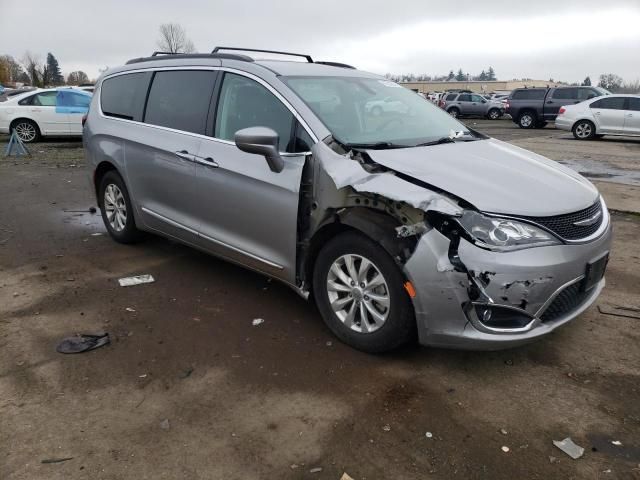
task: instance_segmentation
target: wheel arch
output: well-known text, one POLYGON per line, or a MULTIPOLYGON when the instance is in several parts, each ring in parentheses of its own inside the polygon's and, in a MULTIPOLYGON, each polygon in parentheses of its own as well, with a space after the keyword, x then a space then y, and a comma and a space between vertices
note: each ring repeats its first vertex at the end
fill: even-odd
POLYGON ((32 118, 25 116, 21 115, 16 117, 10 121, 9 129, 11 133, 11 131, 16 124, 20 121, 25 120, 29 121, 35 124, 38 131, 39 135, 43 136, 45 135, 38 121, 32 118))
POLYGON ((113 163, 107 160, 103 160, 98 164, 94 170, 93 179, 94 190, 97 199, 99 193, 98 191, 101 181, 105 174, 111 171, 115 171, 124 179, 123 175, 113 163))

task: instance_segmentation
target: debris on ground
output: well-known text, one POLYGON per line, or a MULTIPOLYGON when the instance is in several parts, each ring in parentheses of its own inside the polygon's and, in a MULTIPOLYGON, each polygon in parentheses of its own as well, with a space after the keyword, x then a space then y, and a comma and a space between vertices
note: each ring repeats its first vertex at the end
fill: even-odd
POLYGON ((326 344, 326 346, 330 347, 332 346, 332 342, 331 341, 327 341, 326 344))
POLYGON ((502 446, 501 449, 504 453, 508 453, 510 451, 509 447, 505 446, 502 446))
POLYGON ((40 462, 43 464, 52 464, 65 462, 73 459, 75 457, 66 457, 64 458, 58 458, 44 459, 40 462))
POLYGON ((101 236, 104 234, 100 232, 95 232, 90 235, 92 236, 101 236))
POLYGON ((355 480, 352 477, 345 472, 343 472, 343 474, 340 478, 340 480, 355 480))
POLYGON ((255 318, 254 320, 253 318, 252 324, 253 326, 257 326, 263 323, 264 323, 264 319, 260 318, 255 318))
POLYGON ((185 379, 187 378, 193 373, 194 369, 193 367, 189 367, 189 368, 181 372, 179 376, 180 379, 185 379))
POLYGON ((160 422, 160 428, 164 430, 169 430, 170 428, 170 423, 168 419, 165 419, 160 422))
POLYGON ((624 306, 614 305, 598 305, 598 311, 602 314, 627 318, 640 319, 640 308, 624 306))
POLYGON ((508 433, 506 429, 503 428, 498 431, 503 435, 507 435, 508 433))
POLYGON ((426 438, 432 438, 433 436, 432 432, 426 432, 425 435, 426 438))
POLYGON ((118 281, 121 287, 133 286, 141 284, 149 283, 153 283, 155 280, 153 276, 149 274, 144 274, 146 275, 141 275, 137 276, 120 278, 118 281))
POLYGON ((318 473, 322 472, 323 468, 321 467, 316 467, 309 470, 310 473, 318 473))
POLYGON ((549 456, 548 459, 549 457, 549 462, 553 464, 554 463, 558 462, 557 458, 554 456, 549 456))
POLYGON ((109 334, 105 332, 106 333, 94 334, 77 334, 76 336, 64 338, 58 345, 56 348, 57 352, 65 354, 80 353, 101 347, 110 343, 110 339, 109 334))
POLYGON ((295 469, 299 468, 299 466, 298 465, 294 463, 295 464, 291 464, 290 467, 290 469, 294 470, 295 469))
POLYGON ((390 425, 386 424, 387 425, 384 425, 382 429, 383 429, 383 431, 387 432, 391 431, 391 429, 390 425))
POLYGON ((584 448, 581 447, 574 443, 570 437, 568 437, 561 441, 554 440, 553 444, 558 448, 575 460, 581 457, 584 453, 584 448))
POLYGON ((617 440, 614 440, 610 442, 612 443, 612 444, 616 446, 622 446, 622 442, 617 440))
POLYGON ((135 309, 130 307, 127 307, 124 309, 128 312, 136 312, 136 310, 135 309))

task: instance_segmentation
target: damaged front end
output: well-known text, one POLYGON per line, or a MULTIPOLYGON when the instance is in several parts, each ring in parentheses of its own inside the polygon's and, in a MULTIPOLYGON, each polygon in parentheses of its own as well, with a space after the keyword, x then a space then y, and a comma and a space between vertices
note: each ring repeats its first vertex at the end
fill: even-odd
POLYGON ((482 349, 499 349, 528 342, 575 318, 595 300, 604 285, 604 276, 589 280, 589 265, 605 264, 611 241, 608 215, 603 203, 603 220, 599 235, 588 242, 568 244, 544 229, 518 219, 500 217, 480 212, 464 199, 375 161, 375 156, 364 150, 345 151, 329 138, 313 147, 313 161, 306 163, 301 190, 298 236, 298 284, 303 292, 307 289, 315 255, 324 241, 344 228, 355 228, 378 242, 393 258, 408 282, 405 286, 413 301, 420 343, 448 347, 482 349))

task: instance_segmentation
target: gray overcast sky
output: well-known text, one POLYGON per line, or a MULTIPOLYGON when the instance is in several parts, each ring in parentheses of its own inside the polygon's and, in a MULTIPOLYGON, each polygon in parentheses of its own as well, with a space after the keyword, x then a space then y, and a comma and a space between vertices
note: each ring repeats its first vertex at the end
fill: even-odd
POLYGON ((150 54, 156 47, 159 24, 169 22, 181 23, 200 52, 208 52, 217 44, 294 51, 311 54, 314 58, 346 62, 373 72, 445 74, 460 67, 473 75, 492 64, 499 79, 528 78, 580 81, 588 74, 595 80, 601 73, 617 73, 627 80, 640 79, 640 0, 459 0, 455 2, 418 0, 389 1, 365 0, 326 0, 310 2, 301 0, 165 0, 145 1, 125 0, 81 1, 0 0, 0 51, 20 59, 26 49, 36 53, 44 60, 48 51, 57 56, 64 74, 79 69, 96 78, 99 68, 121 64, 130 58, 150 54))

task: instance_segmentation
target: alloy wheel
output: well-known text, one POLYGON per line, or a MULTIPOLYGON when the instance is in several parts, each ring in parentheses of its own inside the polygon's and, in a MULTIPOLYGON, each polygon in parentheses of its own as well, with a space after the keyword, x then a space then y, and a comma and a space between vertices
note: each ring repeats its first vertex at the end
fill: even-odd
POLYGON ((520 123, 523 127, 527 127, 531 126, 533 122, 533 118, 532 116, 528 114, 524 114, 520 119, 520 123))
POLYGON ((32 124, 27 122, 23 122, 17 124, 14 128, 17 135, 23 142, 30 142, 36 139, 37 133, 35 126, 32 124))
POLYGON ((347 327, 359 333, 371 333, 381 328, 389 316, 390 308, 390 297, 389 290, 386 280, 381 272, 375 264, 363 256, 352 254, 345 254, 334 261, 328 273, 326 286, 330 304, 336 316, 347 327))
POLYGON ((499 118, 499 112, 495 110, 493 110, 489 112, 489 115, 490 119, 495 120, 499 118))
POLYGON ((127 218, 127 208, 124 196, 118 186, 114 184, 110 184, 105 188, 104 197, 104 206, 108 222, 113 230, 120 232, 125 229, 127 218))
POLYGON ((576 136, 580 138, 589 138, 592 134, 592 129, 593 131, 591 124, 585 122, 577 125, 575 129, 576 136))

